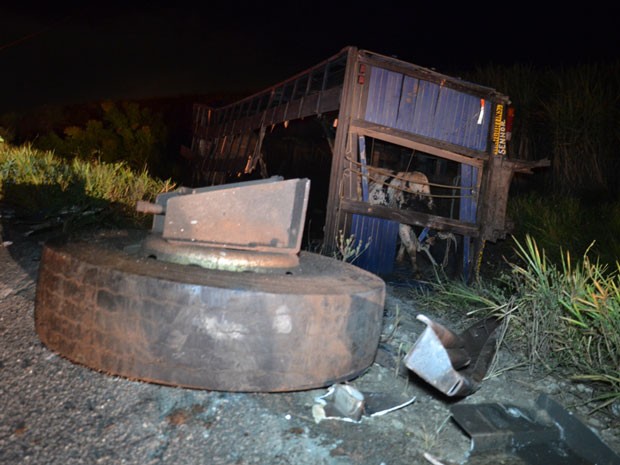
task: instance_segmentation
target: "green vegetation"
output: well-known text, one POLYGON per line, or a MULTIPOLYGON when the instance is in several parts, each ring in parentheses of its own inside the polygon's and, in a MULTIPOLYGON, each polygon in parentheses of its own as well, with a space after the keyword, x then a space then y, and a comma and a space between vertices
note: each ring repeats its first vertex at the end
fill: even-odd
POLYGON ((552 167, 543 174, 541 186, 557 194, 575 194, 579 196, 616 196, 620 194, 617 175, 620 164, 618 149, 620 145, 620 132, 617 124, 620 119, 620 60, 612 63, 583 65, 569 68, 540 70, 521 65, 506 67, 491 66, 478 69, 467 76, 468 80, 493 87, 510 96, 516 115, 509 148, 512 157, 530 160, 550 158, 552 167))
POLYGON ((344 262, 353 263, 367 250, 370 245, 370 239, 365 244, 360 240, 358 241, 354 235, 347 237, 345 237, 344 231, 340 230, 336 239, 337 250, 334 252, 333 257, 344 262))
POLYGON ((591 401, 599 401, 597 408, 602 408, 620 398, 620 265, 617 261, 613 269, 590 259, 588 248, 579 261, 573 261, 569 252, 564 252, 560 266, 551 262, 532 237, 527 235, 523 243, 514 239, 517 258, 506 273, 494 280, 477 282, 472 285, 439 279, 433 284, 432 292, 419 292, 420 301, 437 308, 458 306, 466 309, 468 315, 480 317, 496 316, 505 320, 505 342, 525 355, 525 363, 532 371, 540 369, 567 375, 571 379, 595 383, 600 393, 591 401))
POLYGON ((505 319, 505 343, 521 349, 529 369, 563 373, 573 379, 591 382, 599 391, 597 408, 601 408, 620 398, 620 266, 617 261, 620 256, 620 186, 617 179, 620 166, 620 134, 617 123, 620 119, 620 62, 603 65, 593 64, 566 69, 537 69, 520 65, 479 69, 467 76, 468 80, 493 87, 510 96, 516 115, 509 148, 512 157, 528 160, 551 159, 551 168, 527 176, 513 185, 508 214, 515 224, 513 240, 502 244, 507 260, 505 272, 466 286, 463 282, 438 279, 430 293, 419 293, 420 301, 438 308, 465 308, 470 316, 495 315, 505 319))
POLYGON ((153 200, 158 193, 170 190, 175 186, 169 181, 161 181, 150 177, 145 170, 139 171, 132 170, 125 162, 107 163, 99 161, 84 161, 79 158, 75 158, 69 161, 57 156, 53 152, 37 150, 28 145, 16 147, 5 143, 0 143, 0 201, 15 210, 17 215, 32 221, 42 221, 61 217, 65 229, 79 228, 91 225, 116 224, 142 226, 148 219, 134 210, 137 200, 153 200))
POLYGON ((524 354, 524 364, 532 370, 542 370, 584 382, 590 382, 599 392, 592 400, 597 402, 596 410, 620 399, 620 281, 620 202, 610 200, 599 203, 569 195, 547 194, 531 191, 511 197, 509 204, 509 216, 515 220, 514 236, 500 244, 507 262, 501 272, 471 284, 439 278, 433 283, 431 292, 417 294, 420 304, 447 311, 457 308, 471 317, 499 316, 505 320, 505 342, 518 353, 524 354))
POLYGON ((113 102, 105 102, 100 105, 100 114, 95 118, 88 119, 83 126, 70 125, 63 128, 61 136, 55 131, 49 131, 34 142, 36 147, 43 150, 53 150, 55 154, 68 160, 77 159, 85 161, 98 160, 105 163, 115 163, 122 162, 134 170, 148 170, 152 173, 158 171, 166 140, 167 132, 162 117, 135 103, 123 102, 117 104, 113 102))

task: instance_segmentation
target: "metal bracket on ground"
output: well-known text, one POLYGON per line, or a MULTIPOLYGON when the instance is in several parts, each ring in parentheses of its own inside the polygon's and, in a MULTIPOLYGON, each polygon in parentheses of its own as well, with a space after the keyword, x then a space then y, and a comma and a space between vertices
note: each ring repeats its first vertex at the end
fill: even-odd
POLYGON ((440 324, 433 321, 424 315, 418 315, 417 319, 425 323, 427 327, 404 359, 405 365, 415 373, 447 396, 466 396, 476 391, 479 387, 496 353, 497 329, 500 324, 499 320, 491 318, 477 322, 462 333, 457 334, 440 324))

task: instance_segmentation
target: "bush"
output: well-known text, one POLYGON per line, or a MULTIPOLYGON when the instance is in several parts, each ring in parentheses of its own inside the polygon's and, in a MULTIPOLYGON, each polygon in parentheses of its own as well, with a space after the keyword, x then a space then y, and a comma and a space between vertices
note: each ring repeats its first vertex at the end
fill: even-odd
POLYGON ((131 169, 125 162, 107 163, 99 161, 89 162, 76 158, 69 162, 56 156, 53 152, 34 149, 29 145, 15 147, 8 144, 0 144, 0 201, 14 208, 19 215, 37 219, 53 218, 63 214, 66 224, 79 220, 85 212, 99 211, 99 215, 92 215, 90 222, 114 221, 127 222, 140 226, 145 220, 145 216, 134 211, 137 200, 154 200, 157 194, 171 190, 174 186, 169 180, 163 181, 150 177, 146 170, 138 171, 131 169))
POLYGON ((43 150, 53 150, 57 155, 70 160, 75 158, 85 161, 100 161, 106 163, 124 162, 133 170, 148 170, 152 173, 157 173, 166 143, 167 132, 161 115, 151 113, 148 109, 140 108, 139 104, 123 102, 119 104, 111 102, 101 103, 101 119, 89 119, 83 127, 69 126, 64 128, 62 136, 53 131, 41 137, 36 143, 36 147, 43 150))

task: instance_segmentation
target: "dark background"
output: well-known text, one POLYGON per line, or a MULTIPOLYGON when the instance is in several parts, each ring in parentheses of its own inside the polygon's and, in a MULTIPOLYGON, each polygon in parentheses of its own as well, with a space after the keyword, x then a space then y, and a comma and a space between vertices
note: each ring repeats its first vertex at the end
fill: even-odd
POLYGON ((18 2, 0 7, 0 113, 48 104, 84 103, 104 99, 136 99, 204 95, 245 95, 273 85, 324 60, 350 45, 399 58, 444 73, 458 76, 478 66, 524 64, 540 67, 555 67, 617 59, 618 37, 616 20, 611 7, 587 2, 574 7, 563 4, 556 7, 512 2, 476 7, 470 1, 452 5, 442 2, 260 2, 205 2, 196 5, 168 2, 87 3, 51 2, 44 4, 18 2))

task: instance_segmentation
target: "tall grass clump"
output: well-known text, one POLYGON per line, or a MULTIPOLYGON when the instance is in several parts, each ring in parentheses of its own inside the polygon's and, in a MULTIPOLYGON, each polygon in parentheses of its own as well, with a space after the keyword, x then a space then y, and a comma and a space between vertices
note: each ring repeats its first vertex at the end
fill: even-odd
POLYGON ((573 260, 569 252, 564 252, 560 265, 552 262, 531 236, 527 235, 522 243, 514 238, 517 257, 506 274, 491 282, 478 282, 468 286, 461 282, 444 281, 435 283, 433 291, 421 299, 432 299, 435 306, 440 302, 447 306, 457 305, 467 310, 468 315, 481 314, 505 319, 506 342, 523 354, 525 363, 531 371, 542 370, 568 376, 572 379, 593 383, 601 392, 592 400, 601 401, 597 409, 620 399, 620 265, 617 261, 613 268, 590 259, 588 248, 578 261, 573 260))
POLYGON ((559 340, 557 349, 562 364, 577 367, 580 372, 574 377, 583 380, 605 383, 613 387, 613 391, 600 397, 611 402, 620 398, 620 263, 616 262, 614 269, 609 273, 607 266, 589 260, 588 255, 584 255, 583 260, 575 266, 570 261, 570 257, 567 253, 563 268, 564 284, 560 301, 563 310, 562 314, 563 324, 567 332, 559 340))
POLYGON ((107 163, 96 161, 87 162, 76 158, 70 161, 56 156, 53 152, 34 149, 30 145, 14 146, 5 143, 0 145, 0 201, 15 210, 18 216, 34 221, 39 221, 64 215, 67 221, 77 220, 87 212, 99 214, 91 216, 91 222, 109 221, 139 225, 144 221, 144 216, 134 211, 137 200, 153 200, 157 194, 171 190, 175 186, 168 180, 163 181, 149 176, 146 170, 138 171, 131 169, 125 162, 107 163))
POLYGON ((512 264, 513 285, 518 296, 519 315, 514 324, 520 334, 528 343, 528 356, 532 363, 538 362, 550 369, 557 367, 569 371, 572 378, 603 383, 611 391, 598 398, 612 401, 620 397, 620 265, 616 262, 615 267, 609 271, 608 266, 590 259, 588 248, 579 261, 573 261, 569 252, 564 252, 561 266, 549 263, 533 239, 528 235, 524 244, 516 243, 517 252, 523 264, 512 264))

